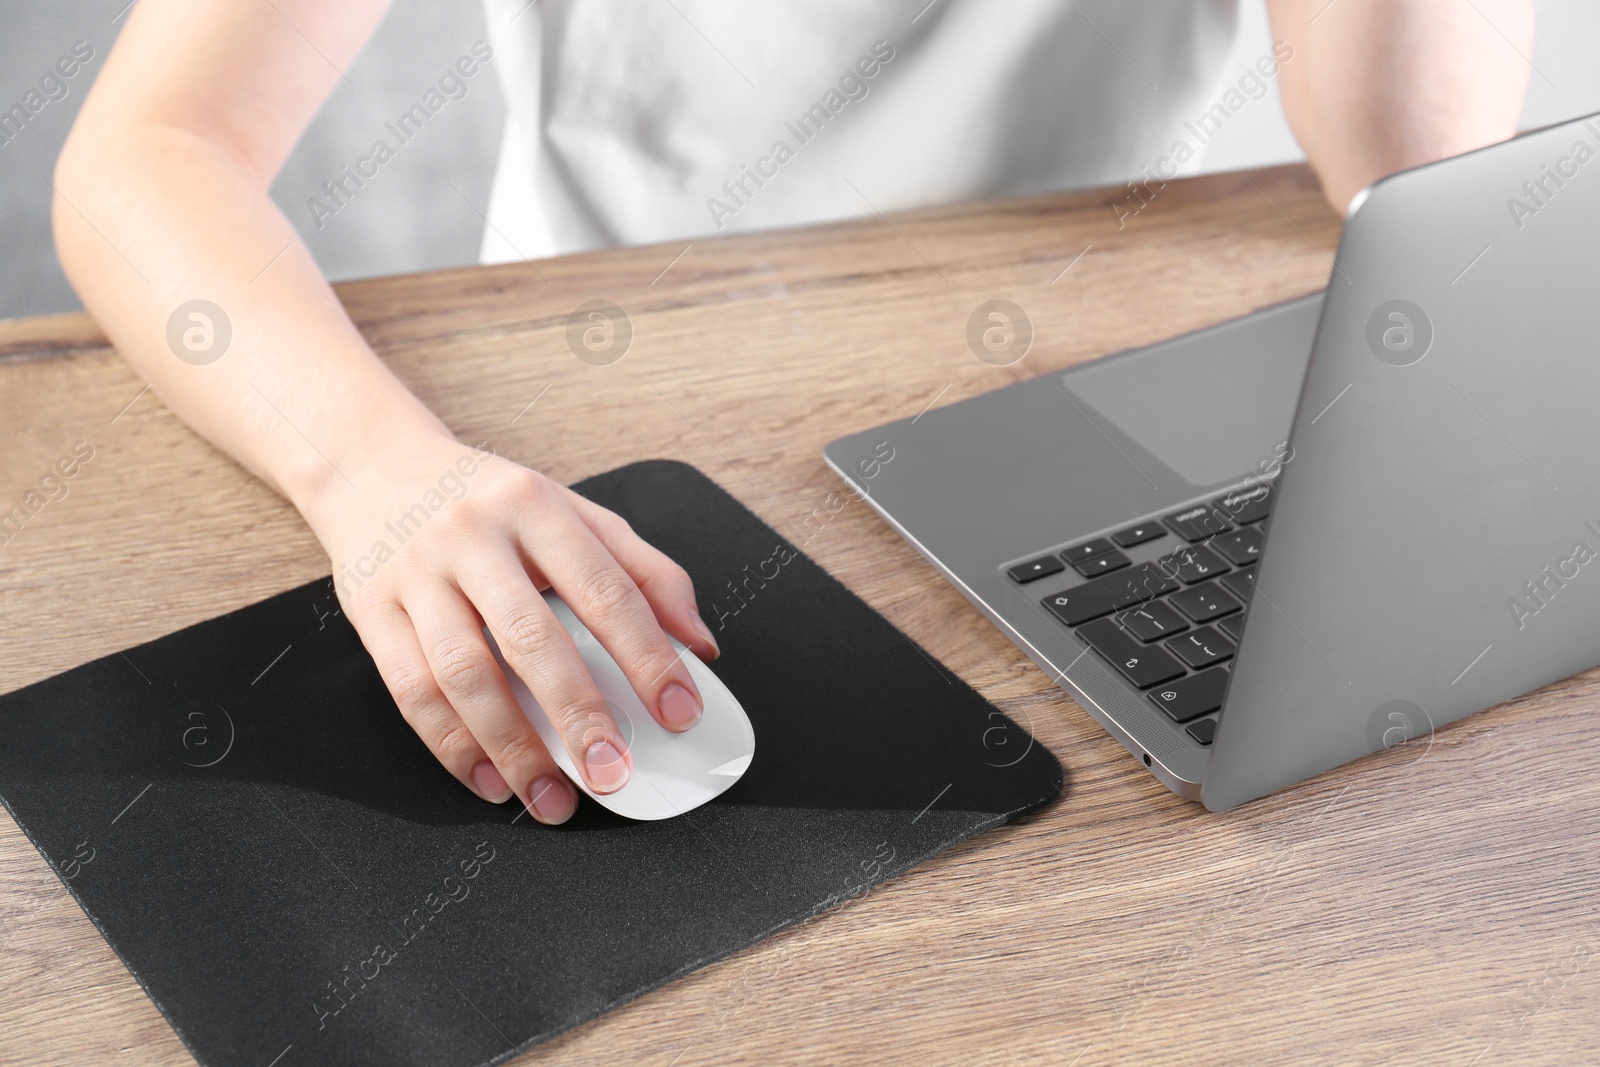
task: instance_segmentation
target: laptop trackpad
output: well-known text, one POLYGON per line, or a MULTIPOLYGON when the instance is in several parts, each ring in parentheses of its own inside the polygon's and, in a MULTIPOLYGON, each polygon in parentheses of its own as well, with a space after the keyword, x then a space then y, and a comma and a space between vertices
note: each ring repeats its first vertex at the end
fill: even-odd
POLYGON ((1085 364, 1060 375, 1059 384, 1098 417, 1129 436, 1190 484, 1203 489, 1238 477, 1251 470, 1287 438, 1309 356, 1309 340, 1321 302, 1310 302, 1292 312, 1253 320, 1249 343, 1240 343, 1233 330, 1224 328, 1182 338, 1180 354, 1168 343, 1085 364))

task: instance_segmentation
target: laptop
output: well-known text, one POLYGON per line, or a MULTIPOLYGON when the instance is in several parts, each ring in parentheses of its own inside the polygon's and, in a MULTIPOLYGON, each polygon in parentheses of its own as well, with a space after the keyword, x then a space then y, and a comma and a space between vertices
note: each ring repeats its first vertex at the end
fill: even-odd
POLYGON ((1148 347, 1112 355, 834 440, 824 451, 828 465, 1161 781, 1179 795, 1224 811, 1600 663, 1600 117, 1591 116, 1389 177, 1364 190, 1350 208, 1327 290, 1148 347))

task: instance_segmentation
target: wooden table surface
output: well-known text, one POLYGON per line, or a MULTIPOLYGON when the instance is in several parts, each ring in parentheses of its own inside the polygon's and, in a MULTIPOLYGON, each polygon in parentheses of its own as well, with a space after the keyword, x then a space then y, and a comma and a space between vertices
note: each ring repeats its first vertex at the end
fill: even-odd
MULTIPOLYGON (((684 978, 534 1049, 517 1063, 637 1064, 894 1063, 1151 1063, 1460 1064, 1600 1062, 1600 779, 1589 764, 1600 675, 1593 671, 1222 817, 1172 797, 879 519, 857 502, 810 540, 807 552, 1046 743, 1068 768, 1070 796, 1020 823, 985 835, 838 909, 684 978)), ((830 438, 1119 349, 1163 338, 1323 286, 1339 227, 1302 167, 1174 182, 1137 213, 1126 189, 1011 201, 809 229, 342 284, 338 291, 371 344, 458 433, 568 482, 645 456, 695 463, 779 530, 791 530, 839 486, 819 455, 830 438), (1021 304, 1036 328, 1032 351, 1007 369, 979 362, 964 341, 968 314, 991 297, 1021 304), (625 359, 601 368, 577 360, 566 344, 567 315, 591 298, 623 306, 635 332, 625 359)), ((0 502, 6 511, 78 439, 93 443, 94 461, 0 553, 0 692, 325 575, 329 564, 295 512, 164 410, 82 315, 0 323, 0 502)), ((0 814, 0 1064, 187 1064, 187 1051, 12 821, 0 814)))

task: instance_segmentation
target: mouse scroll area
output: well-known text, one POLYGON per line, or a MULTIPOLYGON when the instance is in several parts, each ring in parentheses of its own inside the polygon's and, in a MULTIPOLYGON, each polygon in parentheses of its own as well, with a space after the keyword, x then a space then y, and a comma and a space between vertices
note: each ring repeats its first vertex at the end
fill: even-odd
POLYGON ((685 663, 703 699, 704 712, 700 722, 686 733, 673 733, 656 722, 632 688, 619 665, 558 595, 547 591, 544 598, 575 644, 589 673, 615 719, 633 761, 633 774, 621 789, 609 794, 596 794, 587 787, 557 729, 524 682, 508 665, 489 631, 484 634, 518 702, 562 771, 589 797, 612 812, 634 820, 653 821, 680 815, 715 798, 736 783, 751 766, 755 750, 754 731, 742 707, 713 671, 677 640, 669 637, 676 652, 685 663))

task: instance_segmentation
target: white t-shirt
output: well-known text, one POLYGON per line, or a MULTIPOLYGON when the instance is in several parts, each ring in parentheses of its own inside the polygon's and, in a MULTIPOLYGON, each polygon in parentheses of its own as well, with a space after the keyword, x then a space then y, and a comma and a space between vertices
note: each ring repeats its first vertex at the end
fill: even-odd
POLYGON ((481 252, 485 263, 543 257, 611 245, 657 242, 831 220, 975 199, 1172 176, 1193 171, 1223 88, 1218 63, 1228 55, 1237 18, 1234 0, 648 0, 485 0, 494 61, 505 91, 507 119, 481 252))

